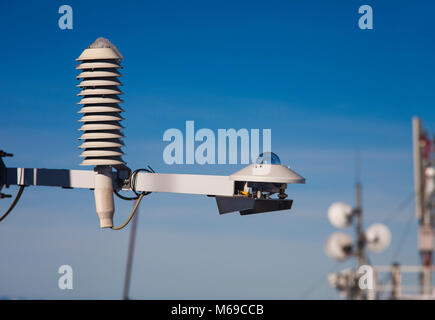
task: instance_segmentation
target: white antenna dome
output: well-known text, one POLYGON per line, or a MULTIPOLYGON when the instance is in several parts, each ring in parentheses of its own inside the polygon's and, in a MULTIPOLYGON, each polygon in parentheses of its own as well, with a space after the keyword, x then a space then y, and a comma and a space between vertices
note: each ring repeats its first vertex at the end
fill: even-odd
POLYGON ((435 167, 434 167, 430 166, 432 167, 427 167, 425 171, 425 180, 426 178, 425 187, 425 193, 427 198, 430 199, 435 192, 435 167))
POLYGON ((333 259, 340 261, 342 261, 350 257, 352 250, 352 241, 351 237, 347 234, 339 232, 334 232, 336 233, 331 234, 326 243, 325 247, 325 251, 328 256, 333 259))
POLYGON ((366 230, 365 234, 367 245, 369 249, 375 252, 381 252, 385 250, 389 245, 391 241, 391 233, 389 229, 383 224, 378 223, 372 225, 366 230))
POLYGON ((328 218, 331 224, 336 227, 339 228, 344 228, 348 227, 351 223, 352 221, 353 211, 351 206, 347 204, 340 202, 335 202, 329 207, 328 212, 328 218))
POLYGON ((108 165, 112 166, 125 164, 121 157, 124 154, 120 147, 124 145, 121 139, 124 136, 121 130, 123 128, 120 123, 123 119, 120 114, 123 111, 118 104, 124 102, 117 96, 124 93, 118 88, 121 84, 118 79, 121 75, 118 71, 121 67, 120 63, 123 57, 117 48, 108 40, 104 38, 98 38, 76 59, 81 63, 75 68, 82 72, 76 78, 82 80, 78 86, 83 90, 77 95, 82 98, 78 104, 83 105, 79 113, 83 115, 79 121, 81 125, 80 129, 83 133, 79 139, 85 141, 78 147, 84 150, 80 156, 85 158, 80 165, 90 165, 95 166, 104 165, 108 165))

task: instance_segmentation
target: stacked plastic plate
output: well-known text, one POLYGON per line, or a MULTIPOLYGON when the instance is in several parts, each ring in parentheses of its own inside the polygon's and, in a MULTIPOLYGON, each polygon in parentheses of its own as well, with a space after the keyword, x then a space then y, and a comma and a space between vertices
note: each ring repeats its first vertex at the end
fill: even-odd
POLYGON ((115 46, 108 40, 104 38, 99 38, 76 59, 79 63, 76 68, 81 72, 76 78, 82 80, 78 86, 83 90, 77 95, 81 97, 79 104, 83 106, 79 112, 83 116, 79 121, 82 125, 79 130, 83 132, 79 139, 84 141, 78 148, 84 149, 80 156, 84 158, 81 165, 88 165, 97 166, 102 165, 111 166, 122 165, 126 163, 122 160, 123 153, 121 148, 124 144, 121 139, 124 136, 121 130, 123 127, 119 122, 123 120, 120 113, 124 111, 118 104, 123 102, 118 96, 122 93, 118 87, 122 85, 118 79, 121 75, 118 71, 121 67, 120 63, 123 57, 115 46))

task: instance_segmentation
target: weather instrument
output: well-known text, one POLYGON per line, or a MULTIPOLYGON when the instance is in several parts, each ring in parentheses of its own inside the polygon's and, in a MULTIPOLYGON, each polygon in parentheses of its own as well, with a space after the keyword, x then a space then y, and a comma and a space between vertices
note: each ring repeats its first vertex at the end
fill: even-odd
POLYGON ((66 188, 82 188, 94 190, 95 205, 101 228, 120 229, 130 221, 141 199, 152 192, 160 192, 203 195, 211 197, 215 197, 220 214, 238 211, 243 215, 290 209, 294 200, 287 199, 286 189, 288 184, 305 183, 305 179, 288 167, 281 164, 277 155, 270 152, 261 154, 256 162, 229 176, 155 173, 151 168, 131 170, 122 158, 123 136, 122 115, 123 109, 118 105, 123 102, 118 96, 122 95, 120 77, 121 62, 123 57, 117 48, 107 39, 99 38, 77 57, 78 64, 76 68, 79 72, 77 78, 81 82, 77 85, 81 90, 78 95, 81 99, 78 103, 81 107, 80 131, 82 166, 92 166, 93 170, 43 169, 33 168, 10 168, 5 166, 2 157, 11 155, 4 152, 0 153, 0 191, 3 186, 17 185, 21 187, 13 203, 2 219, 12 210, 26 186, 50 186, 66 188), (130 216, 121 227, 113 227, 114 205, 114 193, 123 199, 138 200, 130 216), (134 193, 133 198, 120 195, 120 190, 128 190, 134 193))

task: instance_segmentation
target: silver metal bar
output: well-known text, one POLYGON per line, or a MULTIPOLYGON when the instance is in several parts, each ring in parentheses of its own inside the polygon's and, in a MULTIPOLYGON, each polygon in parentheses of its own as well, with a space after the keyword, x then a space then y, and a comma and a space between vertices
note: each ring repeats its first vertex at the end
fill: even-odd
MULTIPOLYGON (((208 175, 176 174, 146 173, 138 172, 136 179, 136 191, 164 192, 171 193, 191 194, 225 196, 234 196, 234 182, 227 176, 208 175)), ((6 185, 13 185, 42 186, 50 186, 68 188, 80 188, 93 189, 95 172, 90 170, 47 169, 31 168, 6 168, 6 185)), ((114 172, 114 179, 117 174, 114 172)), ((124 190, 129 190, 129 188, 124 188, 124 190)))
POLYGON ((143 172, 138 172, 136 180, 136 191, 165 192, 171 193, 194 194, 206 195, 225 196, 234 196, 234 182, 228 176, 206 175, 180 174, 145 173, 143 172))
POLYGON ((81 188, 94 189, 94 179, 95 171, 86 170, 51 169, 29 168, 6 168, 6 184, 9 185, 45 186, 49 186, 69 188, 81 188))

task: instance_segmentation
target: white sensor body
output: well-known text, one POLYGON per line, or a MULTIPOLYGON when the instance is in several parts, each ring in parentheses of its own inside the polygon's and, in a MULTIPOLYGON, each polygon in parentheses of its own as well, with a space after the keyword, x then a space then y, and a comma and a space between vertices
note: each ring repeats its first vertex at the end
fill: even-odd
POLYGON ((95 168, 95 176, 94 181, 95 185, 94 192, 96 212, 99 218, 101 228, 109 228, 113 227, 114 205, 113 193, 112 174, 112 170, 110 166, 99 166, 95 168))
POLYGON ((260 182, 273 183, 305 183, 305 178, 293 171, 290 168, 280 164, 250 164, 230 176, 230 179, 234 181, 260 182))
POLYGON ((84 140, 80 148, 84 150, 80 156, 84 158, 81 164, 95 166, 94 189, 95 205, 101 228, 113 228, 114 202, 113 195, 112 166, 122 166, 126 164, 122 159, 123 152, 120 148, 124 145, 121 139, 123 135, 121 130, 123 126, 119 123, 123 120, 121 116, 122 108, 117 104, 124 102, 117 96, 123 93, 118 87, 122 85, 118 79, 121 75, 118 71, 121 67, 120 63, 123 58, 119 51, 109 40, 102 38, 97 38, 76 60, 80 62, 76 69, 80 70, 80 74, 76 77, 82 82, 77 86, 83 90, 77 95, 82 98, 78 104, 83 105, 79 113, 83 115, 79 121, 82 125, 79 130, 83 132, 79 140, 84 140))
POLYGON ((123 58, 116 47, 109 40, 102 38, 98 38, 94 43, 89 46, 76 60, 81 63, 75 68, 82 72, 76 78, 81 79, 81 83, 77 86, 83 90, 77 95, 81 97, 79 104, 83 106, 79 112, 83 116, 79 121, 81 125, 79 130, 83 132, 79 140, 84 140, 80 148, 84 150, 80 156, 84 158, 81 165, 89 165, 93 166, 106 165, 116 166, 126 164, 122 159, 123 152, 120 148, 124 145, 121 139, 123 135, 122 131, 123 127, 120 123, 123 119, 120 113, 124 111, 118 104, 124 102, 117 96, 124 93, 117 87, 123 84, 117 78, 122 76, 117 69, 122 68, 120 63, 123 58))

